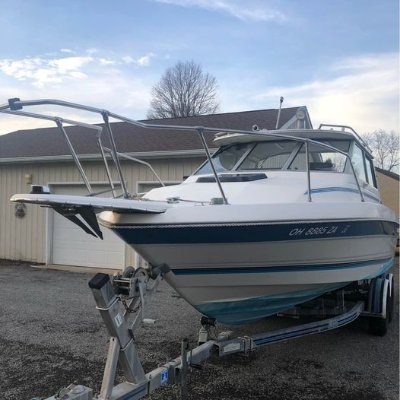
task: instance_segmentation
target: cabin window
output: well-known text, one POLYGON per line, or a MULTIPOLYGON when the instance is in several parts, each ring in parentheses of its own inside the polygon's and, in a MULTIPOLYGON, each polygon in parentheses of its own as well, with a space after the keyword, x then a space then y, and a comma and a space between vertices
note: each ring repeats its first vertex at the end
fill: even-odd
MULTIPOLYGON (((229 171, 233 169, 239 161, 240 162, 245 153, 249 151, 253 146, 254 148, 254 143, 240 143, 232 145, 223 147, 216 152, 213 156, 213 164, 216 172, 220 172, 229 171)), ((197 175, 204 174, 209 174, 213 173, 212 169, 208 161, 194 173, 197 175)))
POLYGON ((367 182, 366 169, 365 170, 364 158, 364 154, 362 150, 358 145, 354 144, 353 151, 353 153, 351 157, 352 163, 356 174, 358 178, 365 182, 367 182))
MULTIPOLYGON (((241 171, 256 170, 278 170, 307 171, 306 167, 305 146, 303 142, 292 140, 279 140, 275 141, 269 140, 250 143, 238 143, 222 147, 213 155, 213 163, 217 173, 235 170, 241 171)), ((309 146, 310 164, 310 169, 315 171, 344 172, 346 165, 346 156, 331 149, 311 142, 309 146)), ((320 142, 347 153, 351 144, 349 140, 320 140, 320 142)), ((195 173, 195 175, 208 174, 212 174, 213 172, 209 162, 205 162, 195 173)))
POLYGON ((294 141, 281 141, 273 142, 270 141, 266 142, 258 142, 238 168, 240 170, 277 170, 282 169, 289 157, 295 149, 299 147, 299 143, 294 141))
MULTIPOLYGON (((347 158, 346 156, 331 149, 314 143, 309 143, 309 150, 310 170, 313 171, 337 172, 341 173, 344 172, 347 158)), ((305 145, 303 144, 300 150, 287 169, 294 171, 306 171, 306 154, 305 145)), ((349 141, 331 140, 329 141, 325 140, 320 142, 338 149, 339 150, 347 153, 349 149, 350 143, 349 141)))
POLYGON ((374 168, 372 160, 368 158, 366 158, 366 166, 368 182, 371 186, 377 187, 374 171, 374 168))

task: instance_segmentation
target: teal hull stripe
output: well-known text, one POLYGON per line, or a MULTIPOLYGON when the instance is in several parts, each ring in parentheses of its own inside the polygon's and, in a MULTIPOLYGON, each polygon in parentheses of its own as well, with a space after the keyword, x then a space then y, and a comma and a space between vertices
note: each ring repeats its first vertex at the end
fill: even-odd
MULTIPOLYGON (((339 289, 347 285, 352 282, 343 282, 341 283, 322 285, 315 289, 306 290, 252 298, 238 301, 220 302, 212 302, 195 306, 201 313, 209 317, 216 318, 219 322, 229 324, 243 324, 282 312, 293 307, 318 297, 327 292, 339 289)), ((360 278, 360 280, 365 279, 371 279, 384 273, 390 269, 395 263, 395 259, 393 258, 383 264, 379 270, 374 274, 360 278)))
POLYGON ((175 275, 179 276, 186 275, 209 275, 213 274, 217 275, 224 274, 242 274, 265 273, 287 272, 310 271, 321 271, 330 270, 349 269, 365 267, 378 263, 387 263, 393 259, 378 259, 380 260, 375 260, 359 262, 336 264, 303 265, 261 267, 251 267, 223 268, 225 267, 217 268, 197 268, 175 269, 171 269, 175 275))
POLYGON ((194 306, 202 313, 209 317, 216 318, 219 322, 227 324, 241 324, 249 322, 273 315, 320 296, 324 293, 338 289, 348 284, 345 282, 340 284, 334 284, 322 285, 316 289, 290 292, 276 295, 264 296, 238 301, 222 302, 213 302, 194 306))
MULTIPOLYGON (((344 187, 324 187, 326 188, 311 189, 311 194, 321 193, 338 192, 349 192, 354 193, 359 195, 359 191, 357 189, 353 189, 344 187)), ((364 191, 362 191, 363 196, 368 197, 380 203, 380 199, 364 191)), ((305 195, 309 194, 307 190, 304 194, 305 195)))

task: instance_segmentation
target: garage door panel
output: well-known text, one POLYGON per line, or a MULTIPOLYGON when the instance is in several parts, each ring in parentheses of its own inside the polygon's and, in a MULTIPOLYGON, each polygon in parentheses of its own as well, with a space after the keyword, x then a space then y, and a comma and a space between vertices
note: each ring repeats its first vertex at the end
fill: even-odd
MULTIPOLYGON (((103 268, 124 268, 124 262, 125 244, 120 238, 111 231, 106 228, 101 228, 103 233, 103 240, 92 236, 86 233, 76 225, 59 214, 52 211, 49 212, 53 212, 52 249, 52 263, 57 264, 79 266, 103 268)), ((83 188, 68 188, 62 187, 55 191, 57 194, 65 192, 75 195, 84 194, 83 188)))

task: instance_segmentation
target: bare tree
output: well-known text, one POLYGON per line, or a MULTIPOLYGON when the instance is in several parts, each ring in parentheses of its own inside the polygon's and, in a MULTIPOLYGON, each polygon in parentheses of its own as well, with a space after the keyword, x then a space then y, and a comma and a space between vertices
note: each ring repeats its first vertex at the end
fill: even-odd
POLYGON ((399 134, 393 131, 388 132, 384 130, 381 129, 364 135, 364 139, 367 143, 371 149, 375 158, 375 165, 383 169, 390 171, 394 169, 400 165, 399 154, 399 134))
POLYGON ((217 85, 215 77, 203 72, 201 66, 192 61, 178 62, 175 66, 168 68, 158 83, 152 88, 152 99, 150 105, 150 109, 147 115, 148 119, 160 118, 179 117, 183 117, 213 113, 217 111, 219 106, 216 91, 217 85))

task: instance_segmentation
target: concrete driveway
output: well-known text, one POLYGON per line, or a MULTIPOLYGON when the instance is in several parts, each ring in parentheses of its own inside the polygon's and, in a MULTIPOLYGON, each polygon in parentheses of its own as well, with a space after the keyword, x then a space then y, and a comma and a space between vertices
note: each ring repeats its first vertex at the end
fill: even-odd
MULTIPOLYGON (((62 387, 74 381, 99 390, 106 354, 108 337, 87 285, 91 275, 85 274, 36 269, 29 266, 1 262, 0 267, 0 398, 6 400, 20 400, 53 395, 62 387)), ((369 335, 365 320, 360 320, 342 329, 261 348, 248 357, 236 356, 209 360, 201 371, 195 370, 189 375, 189 399, 202 399, 335 400, 397 400, 399 387, 398 302, 397 296, 395 317, 385 338, 369 335)), ((148 317, 158 319, 155 326, 141 328, 136 336, 140 353, 146 372, 179 355, 181 339, 188 337, 193 348, 196 344, 200 315, 163 282, 153 300, 148 317)), ((280 318, 272 318, 244 327, 234 328, 239 334, 254 333, 289 325, 293 321, 280 318)), ((153 393, 151 399, 178 399, 178 387, 167 387, 153 393)), ((398 271, 396 267, 396 283, 398 282, 398 271)))

